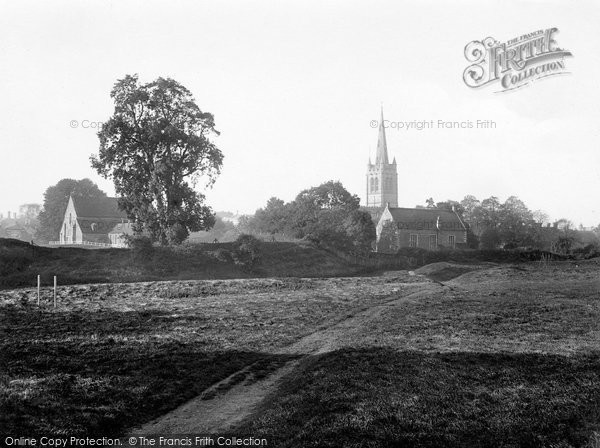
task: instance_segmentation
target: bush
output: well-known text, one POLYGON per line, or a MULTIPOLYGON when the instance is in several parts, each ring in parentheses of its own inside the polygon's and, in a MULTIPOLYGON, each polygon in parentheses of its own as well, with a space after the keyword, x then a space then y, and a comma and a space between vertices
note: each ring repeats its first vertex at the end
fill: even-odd
POLYGON ((148 236, 135 235, 133 236, 125 236, 127 244, 131 249, 133 258, 136 261, 140 261, 144 262, 149 261, 152 259, 154 252, 154 247, 152 241, 148 236))
POLYGON ((218 261, 226 263, 233 261, 232 253, 228 250, 223 248, 219 248, 214 252, 214 256, 218 261))
POLYGON ((240 265, 245 268, 252 269, 260 262, 260 240, 252 235, 246 234, 241 234, 236 240, 233 245, 232 257, 236 265, 240 265))
POLYGON ((579 259, 587 259, 591 258, 600 257, 600 246, 596 243, 592 243, 583 247, 577 248, 572 250, 572 254, 579 259))

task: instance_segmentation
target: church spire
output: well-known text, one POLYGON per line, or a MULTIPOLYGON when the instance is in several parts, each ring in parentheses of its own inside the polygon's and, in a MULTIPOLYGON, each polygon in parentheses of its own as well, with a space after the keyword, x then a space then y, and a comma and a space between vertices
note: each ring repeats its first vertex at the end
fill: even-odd
POLYGON ((378 165, 383 164, 387 165, 389 162, 387 149, 387 145, 385 132, 383 112, 383 107, 381 107, 381 116, 379 128, 379 133, 377 147, 376 159, 375 163, 378 165))

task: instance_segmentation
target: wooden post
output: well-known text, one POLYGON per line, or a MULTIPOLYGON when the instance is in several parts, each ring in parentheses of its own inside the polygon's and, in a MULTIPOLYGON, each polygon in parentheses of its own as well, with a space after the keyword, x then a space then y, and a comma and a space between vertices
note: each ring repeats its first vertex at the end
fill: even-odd
POLYGON ((58 277, 54 276, 54 309, 56 306, 56 301, 57 283, 57 278, 58 277))
POLYGON ((40 303, 40 288, 41 284, 40 275, 38 275, 37 278, 37 304, 39 307, 40 303))

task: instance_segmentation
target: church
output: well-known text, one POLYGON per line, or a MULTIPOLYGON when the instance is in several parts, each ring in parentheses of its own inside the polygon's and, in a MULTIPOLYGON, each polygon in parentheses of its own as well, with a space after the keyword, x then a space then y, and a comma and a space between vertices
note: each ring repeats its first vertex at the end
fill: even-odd
POLYGON ((410 208, 398 207, 398 180, 397 163, 395 157, 390 164, 389 160, 383 114, 382 110, 380 121, 376 156, 373 164, 369 158, 366 179, 366 205, 365 210, 370 212, 376 224, 376 239, 375 248, 376 252, 393 253, 404 247, 413 247, 429 250, 450 249, 466 247, 467 241, 467 227, 460 217, 455 211, 435 208, 410 208))
POLYGON ((59 236, 59 241, 50 242, 50 244, 69 245, 81 245, 97 247, 126 247, 125 235, 133 235, 133 227, 125 212, 120 209, 117 198, 106 197, 100 198, 75 198, 70 195, 59 236))

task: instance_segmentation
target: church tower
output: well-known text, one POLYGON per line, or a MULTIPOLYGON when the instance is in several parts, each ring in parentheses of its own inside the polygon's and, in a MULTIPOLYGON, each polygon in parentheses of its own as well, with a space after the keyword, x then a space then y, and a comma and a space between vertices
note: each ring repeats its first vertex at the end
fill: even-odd
POLYGON ((376 157, 374 165, 369 158, 367 177, 367 207, 384 207, 389 203, 389 207, 398 207, 398 188, 397 165, 394 157, 393 162, 389 163, 386 138, 384 125, 383 108, 381 111, 381 119, 379 125, 379 132, 376 157))

